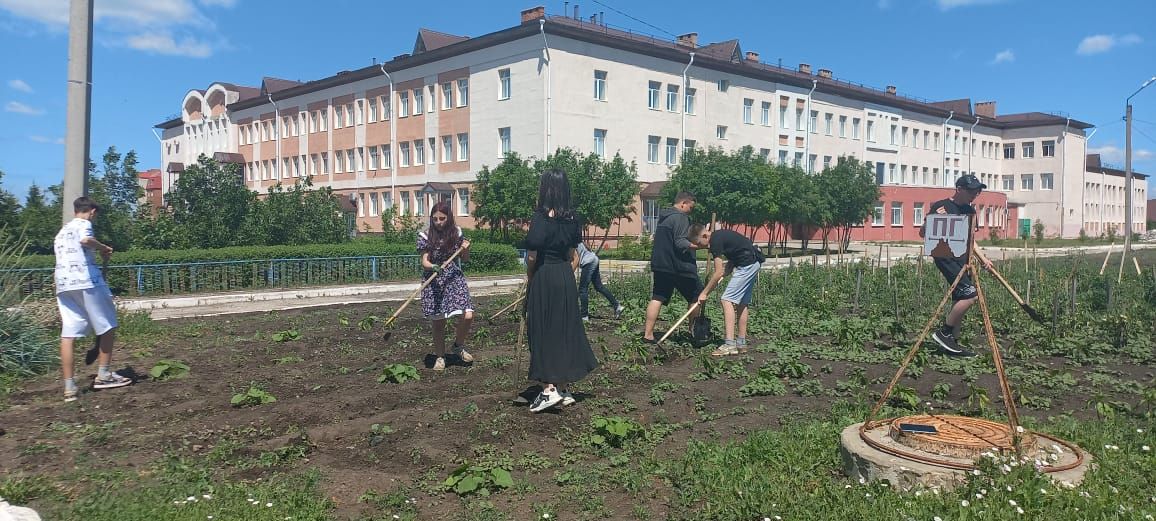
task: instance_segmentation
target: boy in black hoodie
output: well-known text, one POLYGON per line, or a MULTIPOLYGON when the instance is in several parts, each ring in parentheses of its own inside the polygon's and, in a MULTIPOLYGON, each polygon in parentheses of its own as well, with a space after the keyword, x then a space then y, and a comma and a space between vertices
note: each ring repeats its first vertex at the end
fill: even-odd
MULTIPOLYGON (((662 210, 655 230, 651 258, 651 269, 653 273, 652 298, 648 303, 643 341, 649 343, 655 343, 654 328, 662 306, 668 303, 676 288, 690 306, 696 302, 704 286, 699 278, 695 250, 699 248, 689 240, 690 221, 688 215, 695 208, 696 202, 694 195, 687 192, 679 192, 676 197, 674 207, 662 210)), ((689 323, 693 324, 701 309, 697 309, 691 314, 689 323)))

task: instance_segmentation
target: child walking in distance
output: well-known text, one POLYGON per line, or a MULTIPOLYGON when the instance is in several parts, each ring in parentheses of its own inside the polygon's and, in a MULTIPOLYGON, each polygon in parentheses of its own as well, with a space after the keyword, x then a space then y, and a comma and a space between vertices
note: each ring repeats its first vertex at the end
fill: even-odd
POLYGON ((704 304, 711 292, 719 283, 723 277, 733 274, 721 298, 725 324, 725 344, 712 352, 712 356, 728 356, 748 352, 747 331, 751 298, 764 257, 749 238, 731 230, 712 231, 704 225, 693 225, 690 234, 691 240, 700 248, 709 248, 714 264, 713 274, 698 297, 698 302, 704 304))
POLYGON ((94 237, 92 221, 100 207, 88 197, 80 197, 73 202, 75 218, 63 226, 54 239, 55 261, 55 281, 58 305, 62 322, 61 345, 61 360, 65 402, 75 401, 79 392, 74 379, 74 357, 75 339, 84 337, 91 331, 98 336, 98 372, 93 382, 93 389, 107 389, 130 385, 132 380, 109 370, 117 325, 116 308, 109 288, 95 259, 95 253, 99 252, 106 263, 114 250, 94 237))
MULTIPOLYGON (((964 274, 952 293, 953 303, 942 327, 933 333, 932 338, 939 346, 943 354, 956 357, 972 357, 976 354, 960 344, 958 340, 963 320, 967 312, 977 299, 978 293, 970 274, 964 274)), ((971 204, 987 186, 973 175, 964 175, 955 182, 956 191, 952 197, 935 202, 929 209, 929 214, 975 216, 976 210, 971 204)), ((970 260, 965 256, 957 258, 935 258, 934 263, 950 285, 970 260)), ((986 270, 991 268, 991 262, 976 249, 972 248, 986 270)), ((920 230, 920 236, 925 237, 927 223, 920 230)))
POLYGON ((578 291, 580 300, 581 314, 583 322, 589 320, 588 308, 589 304, 589 288, 592 282, 595 290, 605 297, 614 311, 614 318, 619 319, 624 310, 610 290, 603 285, 600 274, 600 260, 595 253, 588 249, 584 242, 580 241, 576 250, 580 258, 579 262, 581 271, 578 291))
MULTIPOLYGON (((681 192, 676 195, 674 207, 661 210, 655 231, 652 245, 651 268, 653 275, 652 297, 647 307, 643 338, 644 343, 655 343, 654 329, 663 305, 667 304, 676 289, 686 300, 689 306, 693 304, 703 287, 698 275, 696 256, 697 245, 688 240, 690 222, 688 215, 696 205, 695 196, 687 192, 681 192)), ((701 310, 701 306, 690 314, 688 324, 693 324, 701 310)))
POLYGON ((598 365, 589 343, 577 308, 578 298, 574 275, 579 263, 576 248, 581 242, 581 225, 571 206, 570 187, 565 170, 547 170, 541 175, 537 209, 533 216, 525 242, 527 251, 527 278, 526 319, 530 357, 529 378, 543 383, 543 390, 530 405, 531 412, 538 413, 559 405, 569 405, 575 401, 566 388, 567 384, 579 381, 598 365))
POLYGON ((463 363, 470 363, 475 359, 465 348, 466 339, 474 314, 472 301, 460 262, 468 260, 470 241, 465 238, 461 229, 455 225, 453 215, 448 203, 443 201, 433 205, 427 230, 418 233, 417 248, 420 255, 425 279, 436 276, 435 280, 422 290, 422 305, 423 315, 432 322, 433 340, 436 359, 433 365, 433 370, 440 371, 445 369, 447 357, 463 363), (445 327, 447 319, 458 316, 452 353, 447 354, 445 342, 445 327), (449 259, 459 248, 464 248, 457 260, 442 269, 441 265, 449 259))

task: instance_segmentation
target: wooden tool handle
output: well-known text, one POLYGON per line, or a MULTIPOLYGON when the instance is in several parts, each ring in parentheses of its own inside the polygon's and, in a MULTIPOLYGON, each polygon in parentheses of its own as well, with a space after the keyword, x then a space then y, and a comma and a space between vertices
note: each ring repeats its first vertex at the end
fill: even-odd
POLYGON ((680 325, 688 318, 693 311, 699 307, 700 302, 695 302, 682 316, 657 342, 657 344, 663 343, 673 332, 677 330, 680 325))
MULTIPOLYGON (((437 277, 439 273, 435 272, 418 287, 414 292, 389 318, 384 325, 388 327, 413 300, 437 277)), ((451 257, 441 264, 440 267, 443 270, 459 256, 465 250, 464 244, 456 250, 451 257)))

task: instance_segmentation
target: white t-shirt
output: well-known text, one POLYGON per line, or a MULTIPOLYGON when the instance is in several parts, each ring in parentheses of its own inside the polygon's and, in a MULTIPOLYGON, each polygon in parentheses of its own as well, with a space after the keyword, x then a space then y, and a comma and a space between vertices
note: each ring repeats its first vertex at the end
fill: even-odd
POLYGON ((56 264, 55 269, 56 293, 86 289, 106 285, 96 260, 94 251, 83 247, 80 241, 87 237, 94 237, 92 223, 87 219, 75 218, 63 226, 56 236, 54 243, 56 264))

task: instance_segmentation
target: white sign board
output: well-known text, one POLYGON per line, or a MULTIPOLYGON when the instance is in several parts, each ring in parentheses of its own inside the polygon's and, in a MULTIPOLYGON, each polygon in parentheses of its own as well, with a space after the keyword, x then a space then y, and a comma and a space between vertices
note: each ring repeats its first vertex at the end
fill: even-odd
POLYGON ((948 215, 934 214, 926 217, 925 241, 924 250, 925 254, 933 257, 946 258, 953 257, 958 258, 966 255, 969 238, 969 217, 965 215, 948 215))

